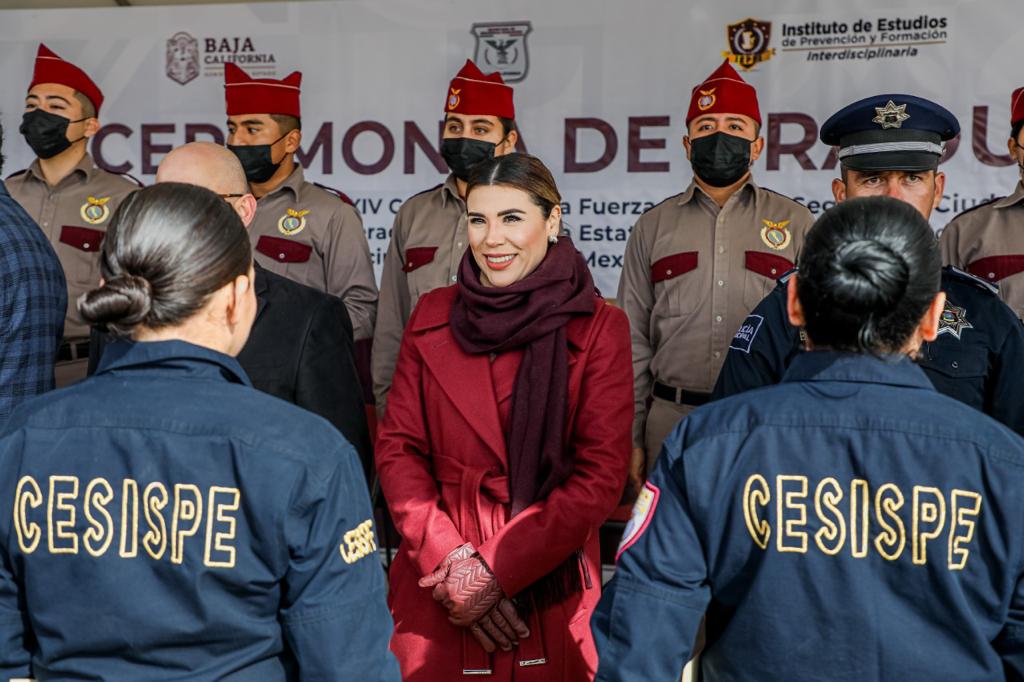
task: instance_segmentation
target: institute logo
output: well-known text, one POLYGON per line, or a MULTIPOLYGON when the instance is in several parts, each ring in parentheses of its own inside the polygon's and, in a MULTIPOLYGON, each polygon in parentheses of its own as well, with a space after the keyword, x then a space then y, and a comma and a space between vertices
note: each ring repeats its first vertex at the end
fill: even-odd
POLYGON ((532 28, 530 21, 483 23, 472 24, 471 31, 476 38, 474 61, 485 72, 498 72, 506 83, 514 83, 522 81, 526 78, 529 68, 529 57, 526 39, 532 28))
POLYGON ((732 63, 747 71, 751 70, 758 64, 769 60, 775 54, 775 50, 769 47, 771 35, 771 22, 747 17, 738 23, 728 25, 726 31, 729 50, 721 54, 732 63))
POLYGON ((178 32, 166 41, 166 57, 165 72, 167 77, 181 85, 186 85, 200 74, 199 41, 186 32, 178 32))

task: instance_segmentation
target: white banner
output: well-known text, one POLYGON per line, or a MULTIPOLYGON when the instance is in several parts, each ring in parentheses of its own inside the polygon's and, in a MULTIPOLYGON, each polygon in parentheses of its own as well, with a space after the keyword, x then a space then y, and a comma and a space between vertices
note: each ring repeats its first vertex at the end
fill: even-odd
POLYGON ((1019 176, 1006 153, 1010 91, 1024 83, 1020 70, 1019 0, 867 0, 857 3, 819 3, 808 1, 683 3, 663 0, 510 0, 483 4, 477 0, 349 0, 321 2, 0 12, 4 60, 0 76, 7 174, 30 163, 32 154, 16 132, 38 41, 85 69, 103 89, 102 130, 89 147, 99 162, 149 182, 166 151, 191 139, 224 139, 223 63, 233 60, 255 76, 283 77, 295 69, 303 72, 303 162, 309 178, 347 192, 361 212, 379 273, 394 214, 404 198, 441 182, 447 172, 437 152, 441 114, 448 81, 469 56, 486 71, 500 70, 514 83, 518 121, 527 150, 543 159, 554 172, 565 202, 565 219, 605 295, 615 295, 625 241, 640 212, 685 187, 692 176, 681 145, 690 90, 730 55, 758 90, 767 146, 754 171, 758 183, 803 201, 816 215, 831 203, 830 180, 838 174, 834 154, 817 140, 818 127, 837 109, 856 99, 884 92, 903 92, 933 99, 956 113, 964 130, 943 168, 948 177, 945 197, 932 222, 938 229, 960 210, 1010 190, 1019 176))

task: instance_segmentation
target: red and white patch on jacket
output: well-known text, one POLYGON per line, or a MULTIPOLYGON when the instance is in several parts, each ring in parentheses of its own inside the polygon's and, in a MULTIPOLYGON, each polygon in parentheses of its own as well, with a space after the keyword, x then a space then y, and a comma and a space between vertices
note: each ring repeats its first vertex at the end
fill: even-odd
POLYGON ((632 510, 631 517, 626 526, 616 556, 616 562, 624 551, 634 544, 646 530, 654 513, 660 494, 659 488, 649 482, 645 483, 635 502, 632 510))

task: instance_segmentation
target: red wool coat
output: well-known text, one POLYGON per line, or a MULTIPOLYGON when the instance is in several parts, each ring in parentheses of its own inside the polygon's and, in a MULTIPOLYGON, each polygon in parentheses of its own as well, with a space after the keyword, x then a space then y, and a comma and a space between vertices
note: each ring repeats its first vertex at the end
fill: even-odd
MULTIPOLYGON (((594 316, 574 319, 566 328, 569 347, 569 402, 567 444, 575 453, 575 472, 546 498, 509 520, 508 460, 500 415, 496 384, 510 391, 515 377, 493 376, 489 356, 464 354, 451 333, 448 316, 457 288, 435 290, 422 298, 407 326, 375 452, 384 494, 403 540, 390 572, 389 602, 396 623, 392 644, 407 682, 450 682, 464 679, 464 669, 492 670, 486 679, 547 682, 593 680, 597 660, 588 622, 600 595, 601 575, 598 530, 620 499, 628 468, 633 407, 629 328, 626 314, 598 299, 594 316), (447 554, 467 541, 472 543, 490 566, 506 595, 514 596, 550 572, 579 549, 582 592, 537 612, 527 621, 532 633, 515 650, 488 655, 465 629, 449 624, 446 611, 417 580, 433 571, 447 554)), ((518 363, 501 363, 494 371, 514 372, 518 363)))

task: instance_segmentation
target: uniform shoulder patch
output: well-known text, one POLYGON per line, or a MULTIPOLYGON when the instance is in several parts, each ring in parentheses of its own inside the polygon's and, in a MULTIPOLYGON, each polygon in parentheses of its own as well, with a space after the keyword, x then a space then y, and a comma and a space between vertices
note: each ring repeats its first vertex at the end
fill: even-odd
POLYGON ((633 506, 630 519, 627 523, 616 556, 616 562, 624 551, 634 544, 648 527, 652 518, 660 496, 660 489, 648 481, 644 485, 633 506))
POLYGON ((764 322, 764 317, 760 315, 750 314, 744 321, 730 343, 729 348, 749 354, 754 340, 757 334, 760 330, 764 322))
POLYGON ((334 188, 329 187, 319 183, 314 182, 313 184, 323 190, 333 195, 350 205, 354 206, 353 200, 343 192, 334 188))
POLYGON ((999 292, 998 284, 989 282, 981 278, 952 266, 946 266, 943 270, 943 275, 972 285, 980 289, 982 289, 994 295, 998 296, 999 292))

